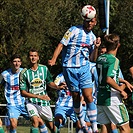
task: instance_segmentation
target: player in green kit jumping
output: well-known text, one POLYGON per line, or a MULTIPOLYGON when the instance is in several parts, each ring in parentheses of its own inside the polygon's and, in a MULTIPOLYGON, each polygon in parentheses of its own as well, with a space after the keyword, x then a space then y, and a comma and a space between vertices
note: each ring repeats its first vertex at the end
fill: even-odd
POLYGON ((57 86, 53 81, 52 77, 47 67, 43 65, 38 64, 39 59, 39 55, 37 50, 35 49, 31 49, 28 54, 30 61, 30 67, 29 69, 25 69, 20 75, 20 88, 22 96, 29 98, 26 104, 27 109, 32 121, 32 126, 31 133, 38 133, 39 131, 38 127, 40 128, 41 132, 42 133, 48 133, 47 129, 44 123, 43 124, 43 120, 45 120, 47 126, 48 126, 52 133, 56 133, 57 129, 54 125, 53 122, 53 115, 50 106, 50 101, 49 103, 50 98, 48 97, 46 89, 46 85, 50 86, 50 87, 58 90, 59 89, 65 89, 66 87, 66 85, 57 86))
POLYGON ((133 89, 133 86, 127 81, 118 77, 119 73, 119 68, 120 68, 119 64, 119 60, 116 57, 117 51, 120 45, 120 39, 118 35, 112 34, 110 34, 105 36, 105 45, 107 49, 107 53, 103 54, 102 55, 98 57, 96 64, 98 75, 98 79, 99 89, 97 98, 98 116, 98 122, 101 124, 105 124, 106 128, 107 128, 108 132, 111 132, 111 123, 112 123, 118 126, 120 130, 121 133, 130 133, 129 120, 129 118, 127 110, 124 104, 123 103, 123 99, 126 99, 127 97, 127 93, 124 91, 125 87, 129 88, 130 90, 133 89), (121 85, 119 84, 120 82, 124 84, 121 85))

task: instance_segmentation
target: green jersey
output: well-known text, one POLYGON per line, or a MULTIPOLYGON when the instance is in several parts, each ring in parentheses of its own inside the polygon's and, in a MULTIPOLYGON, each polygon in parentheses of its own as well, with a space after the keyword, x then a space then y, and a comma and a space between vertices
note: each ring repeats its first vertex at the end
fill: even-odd
MULTIPOLYGON (((20 77, 20 90, 25 90, 30 93, 40 95, 47 95, 46 89, 46 85, 51 82, 53 82, 52 76, 51 75, 47 67, 43 65, 40 65, 39 63, 37 70, 27 69, 25 69, 21 72, 20 77)), ((43 100, 41 100, 37 98, 29 98, 28 101, 29 102, 43 106, 50 106, 50 105, 49 101, 43 100)))
POLYGON ((98 81, 99 87, 97 99, 97 104, 100 105, 108 106, 113 105, 118 105, 122 102, 122 98, 120 92, 113 88, 109 85, 107 84, 106 79, 108 77, 110 77, 115 80, 116 83, 119 84, 119 78, 118 80, 119 70, 119 61, 114 55, 110 54, 104 54, 100 56, 99 56, 97 60, 96 64, 98 75, 98 81))

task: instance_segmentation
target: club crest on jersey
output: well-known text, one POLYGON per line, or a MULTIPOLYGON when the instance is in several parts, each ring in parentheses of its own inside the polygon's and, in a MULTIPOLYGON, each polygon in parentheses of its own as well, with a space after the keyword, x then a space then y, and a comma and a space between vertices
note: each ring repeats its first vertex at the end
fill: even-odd
POLYGON ((67 40, 70 36, 72 32, 70 32, 69 30, 65 33, 64 38, 65 39, 67 40))
POLYGON ((40 87, 42 84, 43 83, 41 79, 39 78, 35 78, 31 81, 31 85, 34 87, 40 87))

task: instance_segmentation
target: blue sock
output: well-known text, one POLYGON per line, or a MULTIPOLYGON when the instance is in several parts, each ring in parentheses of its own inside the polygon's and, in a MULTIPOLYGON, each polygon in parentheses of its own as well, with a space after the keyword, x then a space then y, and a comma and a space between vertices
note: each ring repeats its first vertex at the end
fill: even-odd
POLYGON ((115 129, 110 132, 112 133, 118 133, 118 131, 119 130, 115 129))
POLYGON ((16 133, 16 129, 10 129, 10 133, 16 133))
POLYGON ((90 119, 90 121, 92 124, 92 128, 93 132, 96 132, 98 130, 97 125, 97 109, 96 104, 93 103, 95 102, 90 102, 92 103, 88 103, 87 106, 87 114, 90 119))
POLYGON ((85 120, 84 122, 84 118, 83 115, 84 117, 83 113, 84 113, 82 109, 82 104, 81 102, 79 107, 75 106, 74 105, 74 110, 80 122, 82 127, 85 127, 86 125, 85 120))
POLYGON ((39 125, 40 131, 40 133, 48 133, 48 131, 46 125, 45 124, 40 126, 39 125))

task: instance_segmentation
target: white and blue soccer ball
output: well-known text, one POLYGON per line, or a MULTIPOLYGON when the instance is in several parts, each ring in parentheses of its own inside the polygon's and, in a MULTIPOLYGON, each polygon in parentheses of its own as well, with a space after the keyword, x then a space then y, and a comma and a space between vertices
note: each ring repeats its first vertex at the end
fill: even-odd
POLYGON ((83 19, 84 20, 89 21, 95 17, 96 15, 96 10, 93 6, 89 5, 87 5, 83 7, 81 11, 81 15, 83 19))

